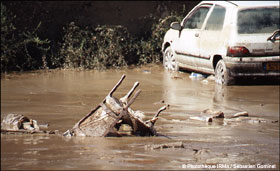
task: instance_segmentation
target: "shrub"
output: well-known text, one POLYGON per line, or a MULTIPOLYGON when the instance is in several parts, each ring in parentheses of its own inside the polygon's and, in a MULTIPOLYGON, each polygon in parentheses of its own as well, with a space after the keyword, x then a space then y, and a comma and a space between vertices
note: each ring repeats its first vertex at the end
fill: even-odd
POLYGON ((114 68, 126 66, 134 62, 130 57, 132 53, 131 46, 131 38, 126 28, 122 26, 99 26, 94 29, 84 28, 86 29, 81 29, 80 27, 76 26, 74 22, 71 22, 65 29, 64 27, 65 34, 63 38, 60 54, 61 62, 64 58, 64 67, 82 68, 97 69, 105 69, 110 67, 114 67, 114 68))
POLYGON ((94 30, 95 32, 95 37, 94 37, 96 48, 95 55, 98 62, 98 66, 102 68, 113 67, 121 67, 126 66, 135 62, 135 56, 133 56, 133 49, 132 43, 133 45, 133 39, 128 32, 127 28, 124 27, 119 25, 117 26, 109 26, 103 25, 105 26, 99 26, 94 30))
POLYGON ((111 67, 117 68, 133 64, 138 64, 138 65, 150 63, 157 63, 162 61, 161 45, 163 41, 164 35, 169 28, 170 23, 174 21, 180 21, 182 18, 175 13, 171 13, 171 15, 157 20, 152 14, 142 18, 149 23, 152 22, 158 21, 153 24, 150 31, 143 33, 142 37, 138 38, 132 37, 128 32, 127 28, 120 26, 106 26, 108 25, 98 26, 94 29, 87 28, 83 29, 79 27, 72 21, 64 30, 65 34, 64 35, 59 55, 55 62, 60 63, 61 66, 73 68, 103 69, 111 67))
POLYGON ((19 38, 16 43, 17 49, 16 58, 17 56, 17 62, 20 67, 21 70, 28 70, 41 69, 47 67, 46 58, 46 54, 50 47, 49 48, 50 41, 46 39, 42 40, 37 34, 37 32, 41 24, 41 21, 34 30, 21 32, 19 34, 19 38))
POLYGON ((13 23, 15 16, 7 10, 5 6, 1 3, 1 72, 7 70, 10 63, 15 63, 14 58, 14 57, 16 53, 16 48, 14 44, 15 40, 14 33, 16 28, 15 27, 13 23))
POLYGON ((14 21, 16 17, 1 3, 1 72, 5 72, 13 70, 22 70, 37 69, 44 66, 44 60, 45 58, 44 53, 49 50, 49 46, 48 46, 50 42, 46 39, 47 40, 43 40, 37 35, 37 31, 39 28, 41 23, 39 23, 37 27, 33 31, 27 30, 18 30, 15 26, 14 21))
POLYGON ((86 65, 92 61, 88 60, 90 61, 86 60, 93 55, 90 54, 92 53, 86 54, 85 47, 89 47, 89 51, 93 50, 91 45, 93 44, 91 39, 92 35, 90 35, 90 32, 86 30, 82 30, 72 22, 67 27, 63 29, 65 33, 62 40, 63 41, 60 49, 59 56, 54 60, 52 61, 57 65, 58 65, 66 67, 86 67, 86 65), (84 44, 87 43, 87 46, 84 44))
POLYGON ((20 30, 15 27, 15 16, 7 10, 5 6, 1 2, 1 71, 38 69, 50 67, 55 68, 59 67, 64 68, 104 69, 111 67, 115 68, 124 67, 133 64, 138 64, 157 63, 162 61, 161 45, 163 41, 164 35, 169 28, 170 23, 174 21, 180 21, 182 18, 175 13, 163 18, 158 19, 152 14, 140 18, 142 24, 141 27, 143 31, 138 37, 132 37, 128 32, 127 28, 119 25, 117 26, 105 25, 94 28, 81 28, 73 22, 63 28, 63 35, 60 41, 50 43, 47 39, 42 40, 37 34, 41 24, 40 22, 36 28, 30 28, 31 26, 24 30, 20 30), (147 28, 151 28, 149 31, 147 28))

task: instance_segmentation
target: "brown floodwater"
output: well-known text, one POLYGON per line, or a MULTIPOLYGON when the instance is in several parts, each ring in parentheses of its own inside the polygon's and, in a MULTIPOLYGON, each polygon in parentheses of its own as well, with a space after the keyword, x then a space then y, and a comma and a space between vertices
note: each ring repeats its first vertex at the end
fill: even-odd
POLYGON ((150 119, 158 109, 165 104, 170 104, 169 109, 162 112, 155 126, 158 132, 165 136, 151 137, 137 137, 133 136, 117 137, 76 137, 68 138, 57 135, 27 134, 22 135, 16 134, 6 135, 1 133, 1 170, 23 169, 28 170, 50 170, 55 169, 72 170, 79 170, 88 169, 92 170, 111 169, 176 169, 195 169, 192 167, 217 167, 221 169, 228 168, 232 169, 250 167, 260 168, 271 167, 279 170, 279 85, 250 85, 221 87, 216 85, 213 81, 203 82, 189 78, 190 73, 183 72, 175 73, 164 71, 160 65, 151 65, 143 67, 119 70, 93 71, 58 70, 32 72, 16 74, 2 75, 1 82, 1 118, 10 113, 22 114, 43 124, 48 122, 50 130, 57 130, 62 133, 70 128, 103 100, 122 75, 126 73, 126 79, 114 94, 118 98, 126 94, 136 81, 140 82, 138 89, 143 90, 131 107, 131 109, 145 111, 146 119, 150 119), (214 119, 212 123, 189 119, 193 116, 197 116, 205 109, 222 110, 227 118, 238 112, 246 111, 250 114, 247 120, 229 119, 214 119), (146 146, 173 142, 183 142, 184 148, 151 149, 146 146))

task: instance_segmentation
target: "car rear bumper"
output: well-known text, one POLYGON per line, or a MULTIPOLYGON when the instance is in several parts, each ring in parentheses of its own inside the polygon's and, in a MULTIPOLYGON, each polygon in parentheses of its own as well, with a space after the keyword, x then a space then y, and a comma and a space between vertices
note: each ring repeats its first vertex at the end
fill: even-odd
POLYGON ((225 57, 224 60, 230 76, 235 77, 279 77, 280 75, 280 57, 278 56, 272 56, 270 57, 225 57))

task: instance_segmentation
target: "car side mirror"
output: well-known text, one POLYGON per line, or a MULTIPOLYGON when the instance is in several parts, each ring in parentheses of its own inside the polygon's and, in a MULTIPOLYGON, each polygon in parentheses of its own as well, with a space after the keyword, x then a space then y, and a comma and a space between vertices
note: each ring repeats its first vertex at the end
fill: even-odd
POLYGON ((170 24, 170 28, 172 28, 172 29, 180 31, 181 30, 181 26, 179 22, 173 22, 170 24))

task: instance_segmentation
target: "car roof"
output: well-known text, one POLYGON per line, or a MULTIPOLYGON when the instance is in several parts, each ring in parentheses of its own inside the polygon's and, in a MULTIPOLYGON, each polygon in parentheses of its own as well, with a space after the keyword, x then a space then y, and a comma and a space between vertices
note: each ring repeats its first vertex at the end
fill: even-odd
POLYGON ((245 7, 253 7, 270 6, 279 6, 279 1, 203 1, 199 4, 216 4, 224 6, 235 6, 240 8, 245 7))
POLYGON ((266 6, 279 6, 279 1, 253 1, 255 2, 249 1, 227 1, 234 4, 237 6, 242 7, 251 7, 266 6))

